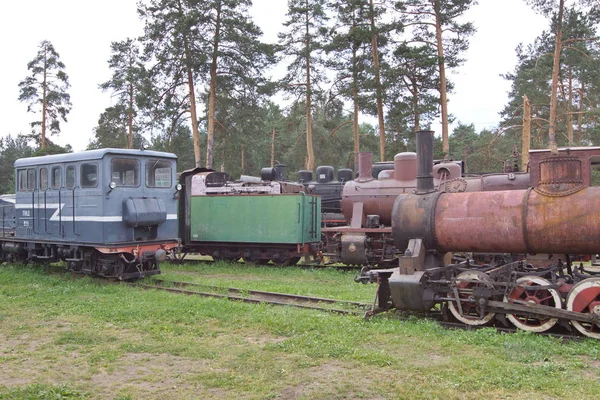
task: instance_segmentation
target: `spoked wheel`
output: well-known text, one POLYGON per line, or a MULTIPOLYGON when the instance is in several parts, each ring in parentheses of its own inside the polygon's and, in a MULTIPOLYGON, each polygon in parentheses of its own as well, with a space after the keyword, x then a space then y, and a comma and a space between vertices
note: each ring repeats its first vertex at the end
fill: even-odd
MULTIPOLYGON (((516 282, 518 286, 507 296, 503 297, 505 302, 510 302, 510 300, 518 300, 527 302, 533 304, 538 304, 558 308, 562 308, 562 304, 560 295, 555 289, 545 288, 535 289, 537 290, 528 289, 538 286, 549 286, 552 284, 547 280, 537 276, 525 276, 518 279, 516 282)), ((507 314, 508 319, 518 328, 525 331, 538 332, 544 332, 551 328, 557 323, 558 319, 554 318, 548 318, 542 319, 525 315, 507 314)))
MULTIPOLYGON (((566 305, 567 310, 584 313, 592 313, 596 315, 600 315, 600 277, 593 277, 581 281, 574 285, 568 295, 566 305)), ((581 333, 586 336, 591 338, 600 339, 600 325, 595 323, 585 322, 571 321, 572 325, 581 333)))
POLYGON ((462 323, 473 326, 485 325, 493 319, 495 315, 494 313, 487 313, 482 316, 474 300, 473 293, 473 289, 481 286, 490 288, 492 287, 491 280, 486 274, 478 271, 464 271, 456 277, 456 288, 458 292, 458 297, 462 301, 448 301, 449 309, 455 318, 462 323))

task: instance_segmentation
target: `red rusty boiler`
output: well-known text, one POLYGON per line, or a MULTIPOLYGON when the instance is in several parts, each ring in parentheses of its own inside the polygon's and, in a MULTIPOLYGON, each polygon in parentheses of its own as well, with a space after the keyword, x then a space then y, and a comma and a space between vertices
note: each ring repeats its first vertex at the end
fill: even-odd
POLYGON ((399 196, 395 202, 392 217, 392 230, 396 247, 405 249, 410 239, 423 238, 427 248, 445 252, 490 252, 576 254, 592 254, 600 252, 600 187, 587 187, 582 177, 582 162, 580 158, 567 155, 552 155, 539 162, 539 182, 536 187, 525 190, 511 190, 463 193, 445 193, 433 190, 425 190, 418 194, 399 196))

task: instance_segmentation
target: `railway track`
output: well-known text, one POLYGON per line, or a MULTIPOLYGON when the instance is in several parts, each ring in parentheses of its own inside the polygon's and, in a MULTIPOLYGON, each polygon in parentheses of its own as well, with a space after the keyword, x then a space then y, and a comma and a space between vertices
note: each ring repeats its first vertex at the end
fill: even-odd
MULTIPOLYGON (((257 304, 262 303, 283 306, 287 306, 324 311, 339 314, 360 316, 366 318, 372 317, 372 304, 332 299, 262 291, 216 286, 185 282, 155 279, 153 284, 130 282, 125 284, 130 286, 137 287, 147 290, 160 290, 178 294, 227 299, 235 301, 240 301, 257 304)), ((519 332, 518 328, 503 326, 498 324, 489 326, 472 326, 463 324, 459 322, 445 321, 441 312, 431 312, 420 316, 435 322, 446 329, 467 330, 472 331, 487 328, 496 330, 497 332, 510 334, 519 332)), ((539 335, 557 338, 564 341, 577 340, 584 340, 583 336, 573 334, 562 327, 557 326, 555 330, 539 333, 539 335)), ((408 320, 411 313, 395 313, 399 320, 408 320)))
POLYGON ((290 306, 302 308, 320 310, 340 314, 363 316, 372 308, 371 304, 357 302, 288 294, 272 292, 231 288, 184 282, 171 281, 155 279, 154 284, 140 283, 125 283, 131 286, 151 290, 160 290, 187 295, 194 295, 198 296, 220 298, 251 303, 264 303, 268 304, 290 306))
MULTIPOLYGON (((260 265, 265 267, 280 268, 289 268, 291 267, 305 269, 320 269, 333 268, 337 270, 346 271, 356 271, 360 270, 363 266, 351 265, 320 264, 309 263, 311 264, 305 264, 299 263, 294 265, 286 266, 282 266, 274 264, 266 264, 260 265)), ((209 258, 182 258, 184 259, 170 260, 175 264, 196 264, 200 263, 207 264, 212 264, 216 262, 209 258)), ((245 264, 245 262, 240 261, 236 261, 231 263, 240 264, 245 264)), ((255 266, 257 264, 248 264, 251 266, 255 266)))

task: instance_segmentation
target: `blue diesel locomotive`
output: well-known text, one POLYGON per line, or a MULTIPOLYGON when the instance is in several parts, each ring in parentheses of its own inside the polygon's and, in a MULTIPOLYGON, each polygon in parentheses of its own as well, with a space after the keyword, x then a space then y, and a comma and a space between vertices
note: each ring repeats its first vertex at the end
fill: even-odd
POLYGON ((177 201, 179 185, 176 178, 176 158, 174 154, 145 150, 102 149, 81 152, 19 159, 15 162, 16 190, 13 215, 7 212, 1 214, 3 227, 14 226, 14 230, 2 231, 0 254, 2 260, 26 260, 46 262, 66 261, 68 270, 122 280, 140 278, 144 276, 160 273, 159 262, 164 260, 167 254, 179 246, 177 230, 177 201))

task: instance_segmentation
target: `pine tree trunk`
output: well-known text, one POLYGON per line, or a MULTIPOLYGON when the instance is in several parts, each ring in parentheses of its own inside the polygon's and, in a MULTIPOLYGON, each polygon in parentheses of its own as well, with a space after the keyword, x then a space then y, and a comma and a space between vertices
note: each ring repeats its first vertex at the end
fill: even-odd
POLYGON ((524 108, 523 117, 522 142, 522 161, 521 165, 522 171, 527 171, 527 165, 529 161, 529 153, 531 138, 531 108, 529 100, 527 96, 523 96, 523 110, 524 108))
POLYGON ((133 89, 133 85, 129 84, 129 100, 128 121, 128 147, 129 149, 133 149, 133 89))
POLYGON ((46 149, 46 140, 47 106, 47 67, 48 69, 46 53, 45 51, 44 58, 44 69, 43 73, 42 94, 42 115, 41 138, 41 149, 46 149))
POLYGON ((568 92, 567 111, 566 120, 569 146, 573 146, 574 144, 573 116, 572 112, 573 108, 572 106, 573 98, 573 80, 572 69, 570 66, 569 71, 569 78, 568 92))
POLYGON ((271 144, 271 161, 270 166, 273 167, 274 167, 275 155, 275 134, 276 132, 274 128, 272 129, 271 144))
POLYGON ((245 174, 245 147, 246 146, 242 145, 241 152, 241 173, 242 175, 245 174))
POLYGON ((413 104, 414 124, 414 128, 415 132, 419 131, 421 130, 420 125, 420 114, 418 110, 418 97, 419 91, 417 83, 414 79, 412 82, 413 86, 413 92, 412 90, 413 100, 413 104))
POLYGON ((558 17, 556 23, 556 30, 555 47, 553 63, 551 94, 550 114, 549 119, 549 145, 552 154, 558 154, 558 150, 556 140, 556 130, 557 108, 558 77, 560 68, 560 57, 562 49, 562 23, 564 7, 564 0, 559 0, 559 4, 558 17))
POLYGON ((445 71, 444 50, 443 46, 440 9, 439 0, 434 0, 434 6, 436 35, 438 58, 438 64, 440 76, 440 95, 442 127, 442 146, 443 158, 447 161, 449 154, 449 126, 447 104, 447 87, 445 71))
POLYGON ((584 90, 584 86, 583 81, 581 84, 579 101, 578 114, 578 126, 577 131, 578 143, 581 147, 582 141, 582 134, 583 112, 583 100, 585 91, 584 90))
MULTIPOLYGON (((184 33, 183 37, 184 41, 185 61, 187 74, 190 103, 190 107, 192 130, 195 163, 195 167, 201 167, 201 154, 197 115, 196 108, 195 92, 191 62, 191 55, 188 43, 187 37, 184 33)), ((181 14, 183 15, 182 7, 180 1, 178 1, 178 7, 181 14)))
POLYGON ((221 6, 219 1, 217 8, 215 34, 213 44, 213 48, 212 59, 210 69, 210 83, 209 94, 208 117, 207 151, 206 162, 206 168, 212 168, 213 162, 214 137, 215 117, 216 79, 217 81, 217 54, 218 50, 221 18, 221 6))
POLYGON ((356 68, 357 62, 357 52, 356 48, 353 48, 353 57, 352 55, 353 63, 353 111, 354 109, 353 118, 353 131, 354 147, 353 151, 354 159, 354 163, 353 167, 356 172, 358 169, 358 161, 360 148, 359 125, 359 106, 358 73, 356 68))
POLYGON ((359 156, 360 147, 359 126, 359 118, 358 116, 359 112, 358 93, 358 89, 355 83, 353 90, 354 116, 353 114, 353 127, 354 149, 354 165, 353 167, 356 172, 358 170, 359 156))
POLYGON ((371 40, 376 89, 376 101, 378 117, 380 145, 380 161, 385 161, 385 133, 383 107, 383 96, 380 77, 380 69, 377 42, 377 33, 375 28, 374 9, 374 5, 373 0, 370 0, 370 18, 372 37, 371 35, 371 40))
POLYGON ((312 133, 311 88, 310 53, 309 19, 308 11, 309 9, 307 0, 306 5, 307 8, 305 25, 306 29, 305 47, 306 53, 306 137, 307 153, 306 170, 313 170, 315 164, 312 133))

